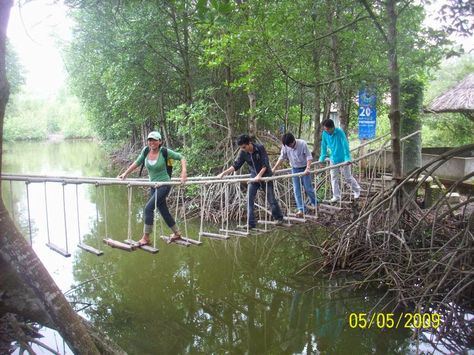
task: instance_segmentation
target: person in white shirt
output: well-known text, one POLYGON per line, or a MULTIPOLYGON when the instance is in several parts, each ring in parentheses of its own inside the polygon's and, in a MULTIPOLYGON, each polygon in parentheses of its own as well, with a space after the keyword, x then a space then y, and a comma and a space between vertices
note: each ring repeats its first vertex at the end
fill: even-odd
POLYGON ((290 164, 293 174, 304 172, 304 176, 296 176, 292 177, 294 195, 298 212, 296 213, 297 217, 303 217, 307 207, 312 209, 316 208, 317 200, 312 183, 310 172, 310 168, 312 161, 312 155, 308 148, 307 143, 301 139, 295 139, 294 134, 287 132, 282 137, 282 146, 280 155, 276 163, 273 168, 274 171, 279 168, 283 161, 288 160, 290 164), (302 197, 301 182, 310 201, 310 205, 306 207, 302 197))

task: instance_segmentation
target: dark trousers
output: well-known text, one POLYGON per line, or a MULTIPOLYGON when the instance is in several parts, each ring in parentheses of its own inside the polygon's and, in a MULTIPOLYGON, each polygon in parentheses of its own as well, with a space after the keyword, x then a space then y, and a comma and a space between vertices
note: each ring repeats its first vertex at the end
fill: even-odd
POLYGON ((266 194, 267 203, 271 206, 271 210, 272 216, 274 220, 281 220, 283 217, 280 207, 275 197, 273 187, 273 181, 257 183, 249 183, 248 208, 248 223, 250 227, 256 227, 256 222, 254 212, 254 207, 256 195, 259 188, 261 188, 266 194))
POLYGON ((145 225, 153 225, 154 218, 155 202, 156 197, 156 205, 166 224, 171 228, 176 224, 174 219, 171 215, 168 208, 166 199, 171 190, 171 186, 161 186, 156 189, 151 187, 150 193, 150 197, 144 208, 145 225))

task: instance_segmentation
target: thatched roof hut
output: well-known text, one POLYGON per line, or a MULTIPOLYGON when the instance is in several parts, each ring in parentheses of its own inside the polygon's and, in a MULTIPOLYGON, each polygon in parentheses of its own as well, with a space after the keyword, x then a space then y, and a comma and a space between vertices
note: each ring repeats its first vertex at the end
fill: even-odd
POLYGON ((427 107, 425 111, 437 113, 446 112, 457 112, 466 114, 468 117, 472 117, 474 110, 474 73, 471 74, 447 91, 434 99, 427 107))

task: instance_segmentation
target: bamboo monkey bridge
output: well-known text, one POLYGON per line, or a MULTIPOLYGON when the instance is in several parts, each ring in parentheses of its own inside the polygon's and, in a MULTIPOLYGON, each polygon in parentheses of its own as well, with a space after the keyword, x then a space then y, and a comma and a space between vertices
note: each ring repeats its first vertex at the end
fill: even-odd
MULTIPOLYGON (((78 185, 91 185, 95 187, 97 199, 102 195, 104 209, 103 214, 105 229, 105 235, 102 239, 106 245, 129 251, 140 249, 153 253, 158 253, 156 231, 161 225, 161 238, 165 240, 169 238, 163 234, 162 219, 157 219, 157 208, 155 211, 154 246, 140 246, 132 238, 131 226, 132 218, 131 208, 134 190, 141 188, 170 185, 175 187, 168 198, 175 211, 175 217, 179 217, 184 223, 184 238, 176 243, 185 246, 193 246, 202 244, 202 237, 226 240, 235 236, 248 236, 269 231, 277 223, 270 220, 270 211, 265 194, 257 196, 256 205, 259 227, 249 231, 247 220, 247 184, 254 181, 249 175, 233 175, 219 179, 214 176, 189 177, 185 184, 174 178, 168 182, 155 183, 142 179, 134 179, 120 180, 116 178, 31 175, 22 175, 6 173, 1 176, 2 180, 9 181, 12 204, 9 211, 14 219, 13 192, 12 182, 21 182, 25 183, 28 227, 30 239, 32 245, 32 232, 30 212, 30 184, 43 184, 43 193, 46 230, 48 247, 64 256, 70 256, 68 239, 72 234, 66 220, 71 208, 75 204, 78 244, 79 248, 97 255, 103 254, 101 248, 86 244, 82 239, 80 227, 80 213, 78 191, 78 185), (107 189, 116 185, 127 186, 128 208, 128 225, 127 238, 122 241, 115 240, 109 235, 107 209, 107 189), (61 186, 62 204, 62 218, 64 222, 64 237, 61 243, 53 243, 49 232, 48 195, 50 185, 61 186), (187 221, 193 212, 198 212, 200 219, 199 233, 196 239, 188 236, 187 221), (200 190, 196 197, 190 198, 185 195, 188 186, 196 186, 200 190), (66 190, 69 186, 74 187, 76 197, 66 198, 66 190)), ((331 195, 329 171, 345 164, 339 164, 320 168, 313 165, 312 173, 314 186, 320 201, 318 208, 299 218, 292 211, 294 207, 291 181, 294 176, 303 176, 303 173, 291 174, 290 169, 280 170, 272 177, 263 178, 262 181, 273 181, 276 196, 284 213, 285 226, 317 220, 320 213, 332 215, 340 211, 351 209, 352 194, 341 180, 342 200, 334 205, 326 202, 331 195)), ((384 136, 367 142, 352 150, 353 158, 353 173, 361 185, 364 196, 378 194, 389 186, 390 178, 386 170, 387 164, 386 151, 389 141, 383 141, 384 136)), ((99 214, 96 202, 96 214, 98 222, 99 214)), ((407 139, 419 132, 403 138, 407 139)))

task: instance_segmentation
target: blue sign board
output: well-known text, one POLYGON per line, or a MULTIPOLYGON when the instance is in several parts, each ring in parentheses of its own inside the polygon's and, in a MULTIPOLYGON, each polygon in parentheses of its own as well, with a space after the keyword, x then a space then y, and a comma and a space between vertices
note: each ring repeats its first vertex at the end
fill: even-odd
POLYGON ((375 138, 376 132, 376 95, 371 93, 366 89, 361 89, 359 92, 359 139, 371 139, 375 138))

